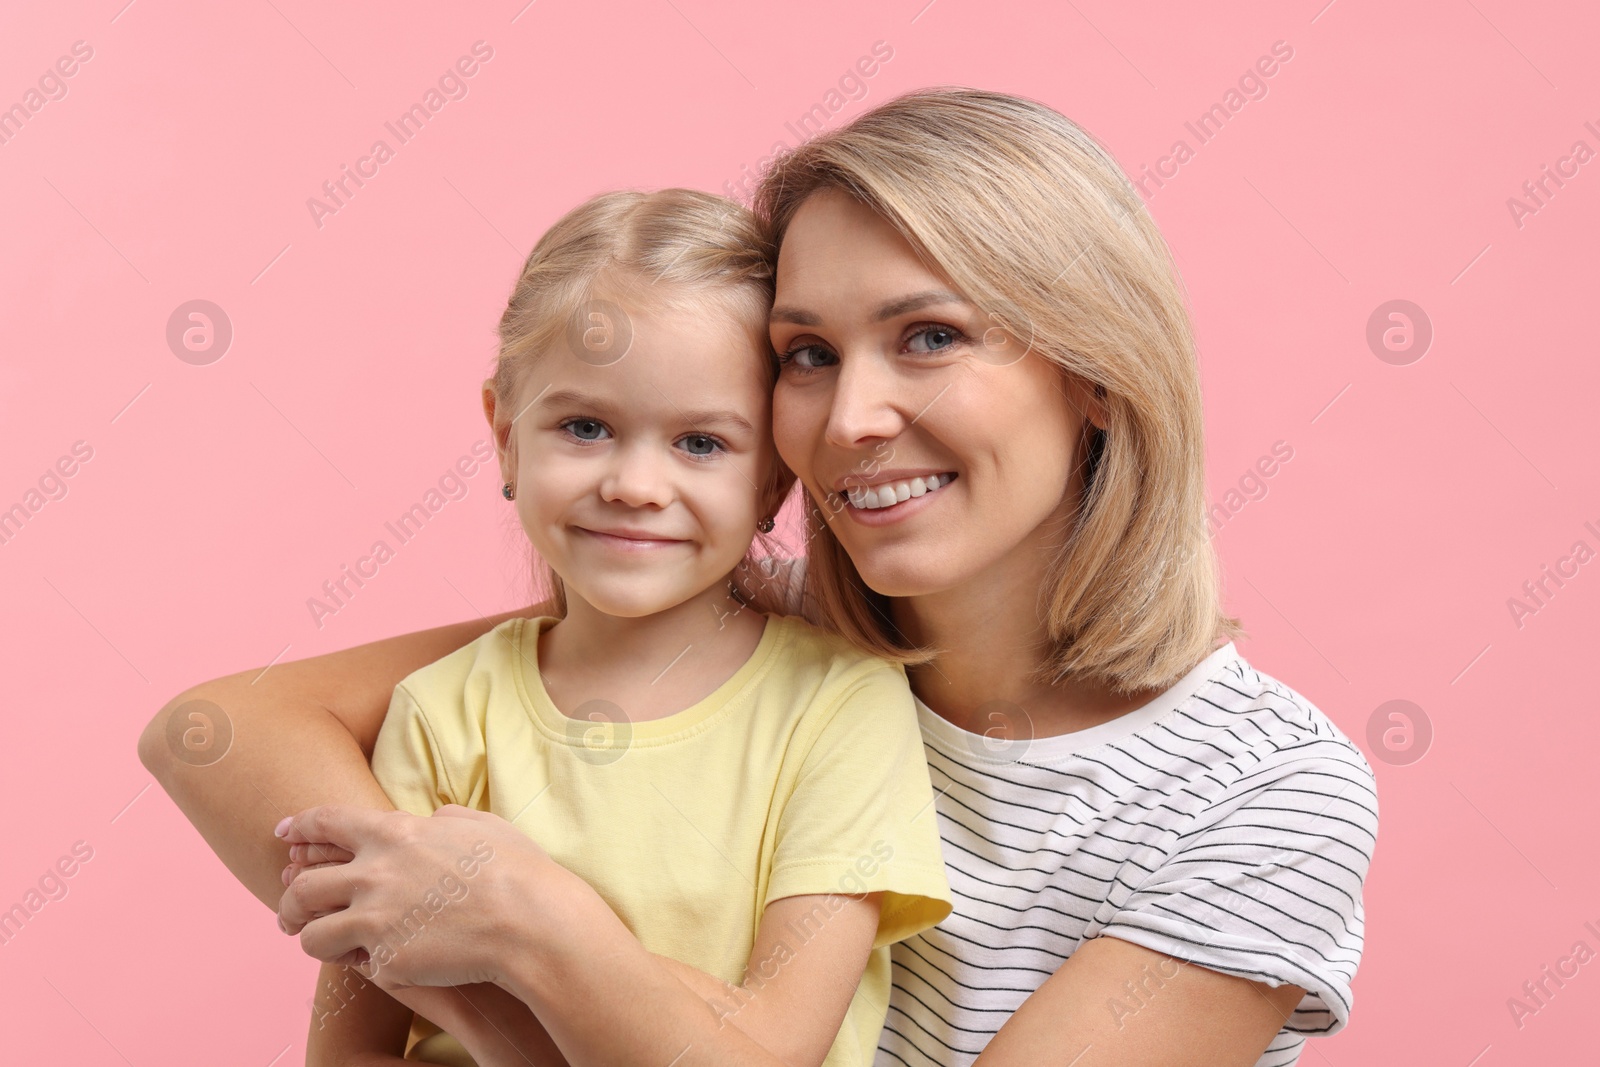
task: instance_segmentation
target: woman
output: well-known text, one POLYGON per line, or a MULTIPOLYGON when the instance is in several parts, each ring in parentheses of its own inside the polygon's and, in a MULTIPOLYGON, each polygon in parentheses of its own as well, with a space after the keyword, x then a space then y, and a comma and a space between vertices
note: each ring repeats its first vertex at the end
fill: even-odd
MULTIPOLYGON (((1129 182, 1097 142, 1052 109, 1014 97, 965 89, 911 93, 805 144, 773 166, 756 203, 780 243, 771 343, 784 363, 773 399, 776 443, 808 499, 804 610, 906 662, 922 722, 956 912, 937 928, 894 948, 893 990, 879 1064, 1293 1064, 1307 1036, 1343 1027, 1362 944, 1361 890, 1376 838, 1375 780, 1359 750, 1315 707, 1237 656, 1203 523, 1202 417, 1192 338, 1169 253, 1129 182), (883 488, 937 473, 949 481, 915 497, 883 488)), ((589 889, 489 815, 447 809, 432 820, 358 810, 390 807, 364 765, 395 682, 502 621, 502 616, 406 636, 196 687, 157 714, 141 743, 141 756, 227 864, 315 954, 348 962, 426 888, 424 875, 485 840, 496 850, 465 902, 445 908, 391 981, 415 985, 487 982, 470 990, 398 989, 396 996, 438 1022, 511 1034, 534 1013, 570 1063, 774 1062, 629 935, 589 889), (193 698, 221 705, 235 724, 231 759, 200 768, 165 754, 166 715, 193 698), (310 805, 291 840, 328 843, 310 856, 353 863, 294 874, 294 892, 282 894, 283 847, 264 830, 310 805)))

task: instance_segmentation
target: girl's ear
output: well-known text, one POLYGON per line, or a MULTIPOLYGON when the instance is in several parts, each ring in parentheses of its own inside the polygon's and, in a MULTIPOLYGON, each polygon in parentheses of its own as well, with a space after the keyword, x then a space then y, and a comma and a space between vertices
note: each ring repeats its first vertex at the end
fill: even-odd
POLYGON ((773 453, 773 470, 768 480, 761 513, 762 518, 774 518, 797 481, 795 474, 773 453))
POLYGON ((491 433, 503 480, 514 483, 515 461, 512 433, 513 428, 509 411, 499 404, 494 379, 486 379, 483 384, 482 399, 485 416, 491 428, 491 433))

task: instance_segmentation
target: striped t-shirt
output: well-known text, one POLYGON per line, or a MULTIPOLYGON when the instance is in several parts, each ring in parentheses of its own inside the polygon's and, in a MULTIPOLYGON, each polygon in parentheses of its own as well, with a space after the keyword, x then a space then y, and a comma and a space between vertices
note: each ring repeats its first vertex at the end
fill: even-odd
POLYGON ((1257 1067, 1295 1065, 1307 1035, 1333 1034, 1347 1024, 1363 941, 1362 886, 1375 845, 1377 806, 1374 774, 1360 751, 1329 719, 1296 692, 1247 665, 1231 643, 1217 650, 1153 702, 1106 723, 1074 733, 1012 742, 1008 749, 946 721, 917 702, 955 911, 940 925, 892 946, 893 984, 877 1067, 969 1065, 1016 1009, 1087 939, 1112 935, 1204 967, 1276 985, 1290 982, 1308 991, 1257 1067))

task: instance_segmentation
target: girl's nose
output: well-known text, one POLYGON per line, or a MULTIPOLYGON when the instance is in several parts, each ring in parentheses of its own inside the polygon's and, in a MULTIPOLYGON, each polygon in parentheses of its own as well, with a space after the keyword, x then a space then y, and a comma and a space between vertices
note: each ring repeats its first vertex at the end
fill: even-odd
POLYGON ((611 462, 600 483, 599 491, 603 499, 636 507, 665 507, 674 500, 675 492, 667 462, 671 458, 659 456, 654 448, 634 446, 615 449, 611 462))

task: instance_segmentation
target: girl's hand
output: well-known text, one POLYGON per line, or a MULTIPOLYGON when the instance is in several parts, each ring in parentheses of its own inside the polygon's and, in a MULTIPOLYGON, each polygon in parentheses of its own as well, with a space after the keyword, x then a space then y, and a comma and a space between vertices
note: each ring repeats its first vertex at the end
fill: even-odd
POLYGON ((398 811, 380 811, 337 805, 312 807, 280 823, 278 831, 291 845, 318 845, 300 852, 317 865, 299 864, 279 905, 280 928, 299 937, 307 954, 327 962, 356 966, 362 975, 387 991, 416 986, 447 986, 502 981, 501 962, 513 947, 509 917, 527 913, 542 891, 576 878, 551 860, 539 846, 501 817, 455 805, 442 806, 429 819, 398 811), (342 854, 351 857, 345 862, 319 862, 342 854))
POLYGON ((288 885, 294 874, 298 874, 301 869, 306 869, 330 863, 344 863, 353 858, 353 854, 341 848, 327 843, 293 843, 289 850, 290 864, 285 868, 284 885, 288 885))

